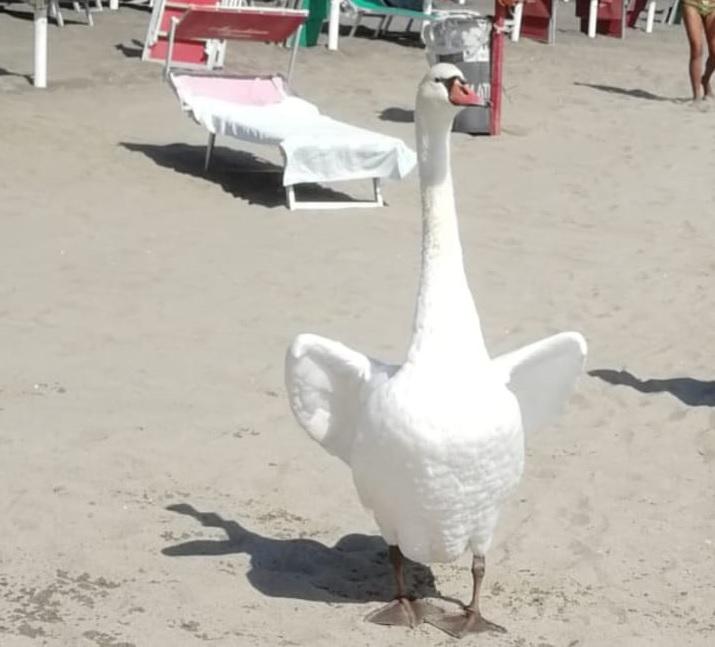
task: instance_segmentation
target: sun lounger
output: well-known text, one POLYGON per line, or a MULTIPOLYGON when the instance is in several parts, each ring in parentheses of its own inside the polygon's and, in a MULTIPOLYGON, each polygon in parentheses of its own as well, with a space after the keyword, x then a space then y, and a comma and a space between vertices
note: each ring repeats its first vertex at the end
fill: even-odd
MULTIPOLYGON (((407 19, 405 31, 409 31, 413 23, 417 22, 420 26, 420 33, 422 33, 427 23, 439 19, 451 12, 443 9, 434 10, 432 0, 423 0, 421 11, 389 5, 383 0, 330 0, 329 30, 328 47, 332 50, 338 50, 339 30, 339 15, 341 10, 354 17, 349 36, 353 36, 365 17, 380 19, 372 37, 378 37, 387 31, 390 27, 394 18, 402 18, 407 19)), ((456 4, 463 5, 465 0, 454 0, 456 4)))
POLYGON ((249 142, 279 146, 284 158, 283 182, 289 208, 333 208, 383 205, 380 185, 381 178, 402 179, 416 164, 415 154, 400 140, 340 122, 321 114, 316 106, 294 95, 290 89, 289 82, 296 56, 300 29, 308 12, 288 9, 248 8, 235 9, 202 7, 186 9, 180 18, 173 18, 168 36, 165 75, 179 98, 183 110, 210 132, 205 164, 208 169, 216 135, 229 135, 249 142), (249 40, 280 43, 292 38, 292 48, 287 76, 230 76, 173 68, 172 53, 177 42, 202 39, 249 40), (374 199, 363 202, 303 202, 295 199, 295 184, 332 182, 370 178, 373 182, 374 199))
POLYGON ((355 19, 349 36, 355 35, 354 34, 364 17, 378 17, 380 21, 375 31, 375 36, 379 36, 382 32, 388 28, 393 17, 399 17, 405 18, 411 21, 416 21, 423 22, 435 19, 431 12, 418 11, 390 6, 380 0, 345 0, 345 4, 349 9, 350 12, 355 14, 355 19))

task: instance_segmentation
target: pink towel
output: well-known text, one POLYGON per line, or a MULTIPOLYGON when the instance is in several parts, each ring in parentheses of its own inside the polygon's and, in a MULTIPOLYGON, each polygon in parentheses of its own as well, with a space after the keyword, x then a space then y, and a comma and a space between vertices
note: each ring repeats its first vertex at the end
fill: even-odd
POLYGON ((178 75, 173 77, 173 81, 179 93, 195 97, 197 96, 225 101, 242 105, 254 105, 258 106, 279 103, 285 99, 286 93, 282 77, 264 78, 236 78, 212 76, 178 75))

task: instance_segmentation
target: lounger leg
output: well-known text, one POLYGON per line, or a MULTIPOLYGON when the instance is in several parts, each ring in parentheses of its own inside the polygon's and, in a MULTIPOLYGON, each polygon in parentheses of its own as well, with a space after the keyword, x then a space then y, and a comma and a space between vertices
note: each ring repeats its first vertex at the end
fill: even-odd
POLYGON ((383 27, 384 24, 387 18, 388 17, 384 16, 381 19, 377 28, 374 32, 373 34, 373 38, 379 36, 382 31, 383 27))
POLYGON ((518 42, 520 38, 521 25, 522 21, 523 11, 523 2, 518 2, 513 8, 513 22, 511 34, 511 42, 518 42))
POLYGON ((84 0, 84 6, 87 22, 89 26, 94 26, 93 19, 91 12, 90 6, 88 0, 84 0))
POLYGON ((299 45, 300 40, 303 28, 303 25, 300 25, 295 33, 293 37, 292 48, 289 64, 287 76, 287 81, 289 85, 292 79, 292 75, 294 67, 299 45))
POLYGON ((675 24, 675 20, 677 12, 680 2, 680 0, 674 0, 671 8, 668 14, 667 20, 667 24, 671 25, 675 24))
POLYGON ((674 0, 671 7, 663 12, 662 23, 671 25, 674 24, 675 15, 679 4, 679 0, 674 0))
POLYGON ((598 4, 599 4, 598 0, 590 0, 589 6, 588 27, 588 38, 596 38, 596 33, 597 22, 598 4))
POLYGON ((376 205, 381 207, 384 206, 384 201, 382 193, 381 186, 380 178, 373 178, 373 185, 375 201, 376 205))
POLYGON ((355 34, 357 29, 360 24, 362 17, 362 16, 359 12, 356 16, 356 17, 355 21, 349 34, 349 37, 353 37, 355 34))
MULTIPOLYGON (((551 4, 551 15, 549 19, 548 32, 547 41, 548 39, 548 44, 554 44, 556 36, 556 18, 557 8, 559 3, 554 0, 551 4)), ((522 8, 522 15, 521 19, 523 22, 523 2, 519 4, 521 4, 522 8)))
POLYGON ((175 33, 179 20, 176 16, 172 16, 170 20, 170 26, 168 43, 164 71, 164 78, 167 82, 170 75, 171 65, 175 40, 175 33))
POLYGON ((295 194, 293 185, 285 186, 287 201, 287 205, 289 210, 295 210, 295 194))
POLYGON ((627 20, 626 22, 628 5, 630 2, 630 0, 624 0, 623 9, 621 16, 621 27, 620 38, 626 38, 626 32, 627 20))
POLYGON ((209 167, 212 154, 215 142, 216 134, 214 133, 210 133, 209 136, 206 150, 204 168, 204 172, 208 172, 209 167))
POLYGON ((391 25, 392 20, 392 16, 389 16, 385 22, 385 23, 382 30, 383 33, 387 33, 391 25))
POLYGON ((650 0, 648 4, 647 12, 646 29, 646 33, 652 33, 653 31, 655 16, 656 8, 656 4, 655 0, 650 0))
POLYGON ((63 16, 60 9, 58 0, 53 0, 50 2, 49 9, 50 9, 49 13, 52 18, 54 18, 59 28, 64 26, 64 21, 63 16))

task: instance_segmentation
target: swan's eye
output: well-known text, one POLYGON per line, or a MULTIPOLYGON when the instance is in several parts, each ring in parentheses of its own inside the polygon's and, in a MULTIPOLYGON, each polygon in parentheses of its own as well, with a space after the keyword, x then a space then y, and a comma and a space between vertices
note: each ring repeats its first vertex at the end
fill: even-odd
POLYGON ((461 81, 460 77, 456 76, 453 76, 448 78, 435 78, 435 82, 442 84, 450 92, 455 81, 459 80, 461 81))

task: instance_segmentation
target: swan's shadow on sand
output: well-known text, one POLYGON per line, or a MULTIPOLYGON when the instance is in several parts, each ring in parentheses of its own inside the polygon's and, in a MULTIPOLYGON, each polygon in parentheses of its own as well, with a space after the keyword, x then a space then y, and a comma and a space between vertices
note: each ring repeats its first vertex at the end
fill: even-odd
MULTIPOLYGON (((358 603, 388 601, 394 594, 394 584, 387 556, 387 546, 381 537, 357 534, 345 535, 332 548, 312 539, 275 539, 250 531, 237 522, 225 520, 217 514, 200 512, 187 503, 168 506, 167 510, 192 517, 204 527, 221 528, 226 534, 226 540, 194 540, 164 548, 161 552, 170 557, 193 556, 218 556, 244 553, 250 556, 250 569, 245 576, 254 588, 267 596, 326 602, 358 603)), ((439 594, 435 587, 433 574, 429 568, 409 561, 406 570, 407 584, 412 594, 454 601, 439 594)))
POLYGON ((703 381, 687 377, 663 379, 652 379, 642 380, 625 370, 619 371, 608 369, 597 369, 588 372, 590 376, 596 377, 614 385, 630 387, 642 393, 655 393, 666 392, 671 394, 685 404, 691 406, 715 406, 715 381, 703 381))
MULTIPOLYGON (((285 189, 282 183, 282 167, 255 156, 248 152, 215 146, 208 172, 203 172, 205 147, 178 143, 165 145, 121 142, 119 145, 130 151, 142 153, 158 165, 180 173, 202 178, 218 184, 221 188, 235 197, 270 208, 286 205, 285 189)), ((350 201, 355 199, 351 196, 316 184, 301 184, 296 189, 297 199, 311 201, 350 201)))

